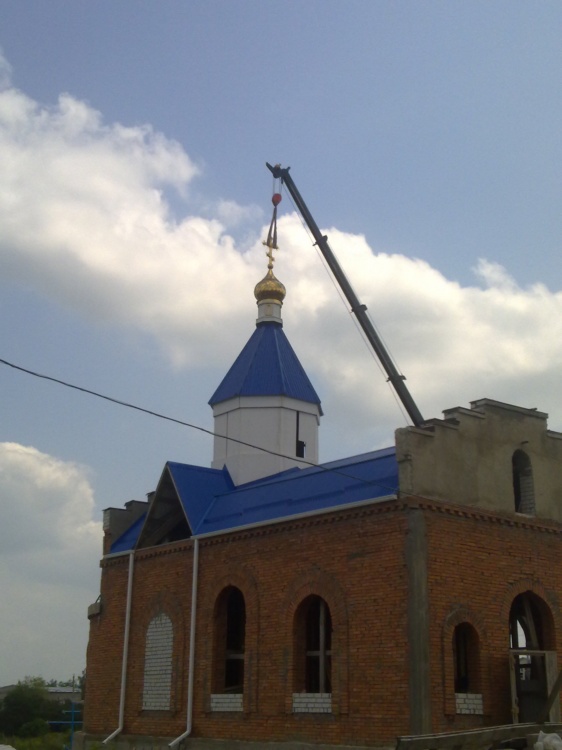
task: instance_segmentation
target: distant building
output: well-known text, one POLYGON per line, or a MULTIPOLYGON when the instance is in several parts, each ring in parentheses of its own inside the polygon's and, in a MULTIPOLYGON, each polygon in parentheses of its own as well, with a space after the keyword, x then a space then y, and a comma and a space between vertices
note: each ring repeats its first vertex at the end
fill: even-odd
POLYGON ((47 689, 48 697, 52 700, 63 703, 68 701, 76 703, 82 700, 81 690, 70 686, 66 687, 48 687, 47 689))
MULTIPOLYGON (((45 690, 47 697, 51 700, 63 703, 67 701, 75 702, 79 702, 82 700, 81 691, 72 687, 60 687, 46 687, 45 690)), ((13 684, 1 687, 0 688, 0 702, 4 699, 7 694, 17 687, 17 685, 13 684)))
MULTIPOLYGON (((269 742, 368 746, 393 743, 397 735, 457 730, 536 719, 557 674, 562 634, 562 435, 548 430, 546 413, 484 399, 450 410, 423 426, 398 429, 390 447, 318 466, 318 428, 321 411, 319 398, 282 330, 281 309, 285 292, 269 267, 268 275, 256 288, 258 327, 210 401, 217 431, 212 468, 168 462, 149 501, 105 511, 100 600, 91 607, 83 747, 114 735, 127 748, 150 736, 153 747, 213 747, 214 740, 237 740, 242 748, 269 742)), ((550 718, 559 719, 561 702, 556 700, 550 718)))

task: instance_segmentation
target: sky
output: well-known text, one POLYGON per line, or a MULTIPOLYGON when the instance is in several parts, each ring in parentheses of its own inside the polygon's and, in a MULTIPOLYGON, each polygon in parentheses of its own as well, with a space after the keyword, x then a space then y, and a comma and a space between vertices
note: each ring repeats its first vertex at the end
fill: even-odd
MULTIPOLYGON (((562 405, 559 396, 562 355, 562 139, 562 6, 554 1, 431 2, 340 0, 204 0, 61 2, 0 0, 0 473, 0 684, 7 685, 30 674, 63 680, 83 670, 88 633, 87 606, 98 598, 102 509, 145 497, 155 487, 167 459, 210 466, 213 439, 205 433, 131 410, 14 369, 7 362, 210 430, 213 425, 208 400, 255 327, 254 287, 267 270, 264 250, 274 185, 264 162, 286 166, 391 352, 423 417, 440 417, 443 409, 491 398, 548 412, 550 429, 562 431, 562 405)), ((288 289, 283 309, 284 329, 323 402, 319 455, 324 462, 392 444, 394 430, 408 423, 285 192, 279 211, 276 274, 288 289)))

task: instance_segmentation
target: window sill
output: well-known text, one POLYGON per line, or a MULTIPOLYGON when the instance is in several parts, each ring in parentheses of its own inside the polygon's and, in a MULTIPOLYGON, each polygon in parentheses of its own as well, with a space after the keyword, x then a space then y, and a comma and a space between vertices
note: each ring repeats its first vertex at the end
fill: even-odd
POLYGON ((328 714, 332 714, 332 697, 331 693, 293 693, 293 704, 292 709, 293 713, 305 713, 328 714))
POLYGON ((455 693, 456 709, 456 715, 484 715, 482 694, 472 693, 455 693))
POLYGON ((233 693, 227 694, 211 694, 210 707, 211 712, 243 712, 243 694, 239 693, 233 693))

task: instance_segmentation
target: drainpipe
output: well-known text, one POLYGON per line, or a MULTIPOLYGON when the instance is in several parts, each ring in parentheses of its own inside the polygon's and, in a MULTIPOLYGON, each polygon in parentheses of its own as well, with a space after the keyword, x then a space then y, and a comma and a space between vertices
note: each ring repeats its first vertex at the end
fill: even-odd
POLYGON ((173 748, 190 735, 192 730, 193 696, 194 670, 195 637, 197 602, 198 569, 199 561, 199 540, 196 536, 194 539, 193 556, 192 592, 191 603, 190 632, 189 657, 188 680, 187 709, 187 722, 185 732, 170 742, 168 747, 173 748))
POLYGON ((124 641, 122 663, 121 684, 119 714, 119 723, 118 728, 105 739, 102 744, 105 745, 115 738, 123 729, 124 723, 125 694, 126 688, 126 679, 128 659, 128 653, 131 609, 134 562, 134 550, 129 555, 129 563, 127 593, 125 623, 124 641))

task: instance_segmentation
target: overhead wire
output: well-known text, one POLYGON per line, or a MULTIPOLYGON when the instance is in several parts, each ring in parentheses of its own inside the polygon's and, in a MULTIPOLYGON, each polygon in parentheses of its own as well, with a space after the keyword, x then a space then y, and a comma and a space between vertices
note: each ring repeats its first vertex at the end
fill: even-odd
MULTIPOLYGON (((0 358, 0 364, 41 379, 56 383, 63 386, 139 412, 201 432, 205 434, 232 442, 281 458, 294 460, 294 456, 290 456, 239 439, 218 434, 214 431, 186 421, 100 393, 55 377, 37 372, 0 358)), ((324 269, 328 276, 342 304, 351 318, 354 326, 367 350, 383 376, 406 423, 407 419, 401 404, 384 371, 381 364, 369 344, 352 311, 348 310, 347 303, 340 288, 336 283, 319 248, 296 206, 290 193, 284 190, 283 181, 273 177, 273 193, 283 193, 287 195, 305 231, 313 245, 324 269)), ((299 463, 325 471, 334 473, 367 484, 375 484, 375 482, 329 467, 299 458, 299 463)), ((380 487, 394 493, 397 487, 389 487, 376 483, 380 487)), ((274 203, 274 212, 270 234, 275 223, 276 205, 274 203)), ((374 328, 374 323, 371 318, 371 322, 374 328)))
MULTIPOLYGON (((281 458, 295 460, 294 456, 288 455, 232 437, 222 435, 204 427, 130 403, 69 382, 52 376, 37 372, 0 358, 0 364, 4 365, 13 369, 38 378, 55 383, 60 385, 133 410, 201 432, 205 434, 239 444, 281 458)), ((371 480, 368 480, 341 470, 332 468, 323 464, 318 464, 299 457, 298 462, 325 472, 329 472, 368 484, 374 484, 395 494, 397 487, 391 488, 371 480)))
MULTIPOLYGON (((234 438, 226 437, 206 428, 124 401, 68 382, 58 378, 37 372, 0 358, 0 364, 32 376, 55 383, 104 400, 117 405, 132 409, 151 416, 202 432, 206 434, 240 444, 282 458, 295 460, 295 456, 290 456, 234 438)), ((399 495, 399 488, 395 486, 389 486, 374 480, 368 480, 363 478, 323 464, 316 464, 303 458, 299 458, 298 462, 317 469, 322 472, 331 473, 369 485, 373 485, 387 491, 391 495, 399 495)), ((410 497, 425 501, 432 499, 424 495, 412 492, 407 492, 410 497)))

